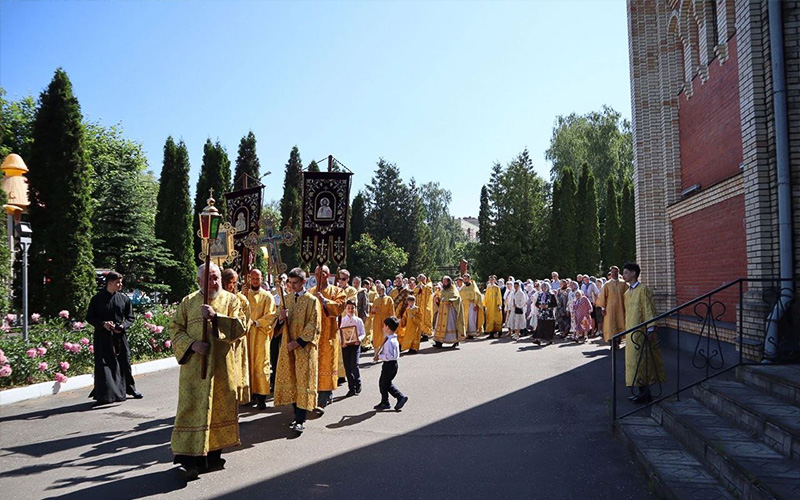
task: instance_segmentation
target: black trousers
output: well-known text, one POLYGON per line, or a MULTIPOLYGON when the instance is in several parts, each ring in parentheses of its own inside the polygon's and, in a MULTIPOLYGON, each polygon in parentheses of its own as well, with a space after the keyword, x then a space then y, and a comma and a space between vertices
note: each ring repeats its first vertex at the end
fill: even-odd
POLYGON ((275 379, 277 370, 277 366, 279 355, 281 343, 281 335, 277 335, 272 338, 270 342, 270 364, 271 368, 270 379, 270 384, 271 392, 274 392, 275 379))
POLYGON ((395 398, 399 400, 404 396, 393 383, 398 371, 398 362, 396 361, 384 361, 382 365, 382 369, 379 381, 379 385, 381 396, 381 403, 389 403, 389 393, 395 398))
POLYGON ((293 403, 293 408, 295 416, 295 422, 300 423, 305 423, 307 418, 307 410, 302 408, 300 408, 295 404, 297 403, 293 403))
POLYGON ((357 392, 361 390, 360 370, 358 365, 360 356, 360 345, 355 345, 351 346, 342 347, 343 362, 349 390, 352 391, 357 392))

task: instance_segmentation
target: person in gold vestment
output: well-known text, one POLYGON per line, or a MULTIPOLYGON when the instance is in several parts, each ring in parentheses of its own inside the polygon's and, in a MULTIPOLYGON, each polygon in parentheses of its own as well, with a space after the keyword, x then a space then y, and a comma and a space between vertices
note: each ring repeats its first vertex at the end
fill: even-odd
POLYGON ((472 338, 479 337, 484 331, 484 320, 483 297, 476 283, 471 280, 470 274, 466 273, 462 276, 464 284, 459 292, 462 302, 466 324, 466 333, 467 337, 472 338))
POLYGON ((385 286, 381 283, 377 281, 377 297, 373 302, 371 311, 372 321, 373 347, 376 351, 380 349, 384 341, 383 326, 385 318, 394 316, 394 303, 392 299, 385 295, 385 286))
MULTIPOLYGON (((240 405, 248 405, 251 401, 250 380, 247 337, 238 340, 232 344, 232 348, 236 361, 237 371, 237 400, 240 405)), ((223 289, 236 295, 240 302, 245 318, 245 331, 249 330, 250 320, 250 305, 245 295, 238 291, 238 273, 234 270, 229 268, 222 270, 221 275, 222 285, 223 289)))
POLYGON ((367 296, 366 307, 366 316, 363 320, 365 325, 366 338, 362 341, 361 350, 363 352, 370 351, 373 347, 373 327, 372 306, 375 300, 378 296, 377 289, 371 278, 367 277, 364 281, 367 296))
POLYGON ((331 402, 333 391, 338 388, 338 368, 341 351, 341 345, 338 333, 339 327, 339 318, 345 307, 345 293, 341 288, 327 283, 330 273, 328 266, 317 266, 315 273, 318 285, 308 291, 318 299, 320 309, 321 327, 320 339, 318 347, 319 364, 318 379, 318 406, 313 410, 319 414, 323 414, 326 406, 331 402))
POLYGON ((613 265, 610 270, 611 279, 604 285, 596 301, 596 305, 601 308, 603 317, 603 334, 605 342, 610 342, 611 337, 625 331, 625 293, 628 289, 628 285, 619 276, 619 268, 613 265))
POLYGON ((433 288, 430 281, 424 274, 420 274, 417 279, 418 283, 417 288, 415 292, 417 305, 420 309, 422 314, 420 327, 421 331, 421 341, 427 341, 433 330, 433 288))
MULTIPOLYGON (((627 387, 637 387, 638 391, 630 398, 634 403, 649 403, 652 399, 650 386, 654 384, 662 384, 666 382, 665 370, 654 322, 627 335, 625 350, 626 382, 627 387)), ((639 283, 640 267, 634 263, 626 263, 623 267, 623 279, 630 285, 629 290, 625 293, 626 329, 631 329, 644 322, 653 319, 656 315, 655 305, 652 292, 649 288, 639 283)))
POLYGON ((401 324, 404 328, 403 338, 400 339, 401 351, 408 350, 409 354, 416 354, 420 347, 421 335, 422 310, 416 304, 416 299, 414 295, 409 295, 406 300, 407 304, 401 324))
MULTIPOLYGON (((186 480, 196 479, 199 473, 221 469, 225 462, 221 457, 222 448, 240 445, 237 397, 237 367, 232 344, 245 335, 245 319, 239 298, 221 288, 221 273, 219 267, 213 264, 209 268, 208 305, 204 305, 204 295, 200 290, 183 298, 172 317, 169 329, 172 348, 180 366, 178 405, 171 438, 171 448, 174 455, 174 463, 181 465, 181 474, 186 480), (202 329, 204 321, 209 321, 207 342, 203 341, 202 329), (206 359, 206 378, 201 378, 202 359, 206 359)), ((198 283, 203 286, 205 266, 198 268, 198 283)))
POLYGON ((289 294, 285 295, 285 301, 282 305, 276 330, 281 332, 281 346, 277 366, 274 395, 274 406, 293 404, 295 419, 289 427, 299 433, 303 432, 308 410, 313 410, 317 404, 318 366, 318 347, 321 329, 319 305, 317 298, 305 290, 305 271, 299 268, 293 268, 288 275, 289 294))
POLYGON ((496 334, 499 338, 502 334, 503 320, 503 316, 502 312, 503 304, 501 293, 501 289, 497 284, 497 277, 493 275, 489 277, 487 286, 485 292, 484 300, 485 308, 485 331, 489 333, 489 337, 494 338, 496 334))
POLYGON ((441 347, 445 343, 452 343, 454 348, 459 346, 460 341, 464 340, 466 326, 461 298, 449 275, 442 278, 442 289, 439 297, 436 299, 435 304, 438 309, 436 323, 434 327, 434 347, 441 347))
POLYGON ((277 318, 277 312, 273 296, 261 287, 263 278, 260 270, 254 268, 250 273, 250 287, 245 293, 250 306, 252 322, 247 335, 250 372, 250 381, 251 391, 259 409, 266 409, 266 398, 270 393, 270 375, 271 371, 270 356, 270 344, 277 318))
MULTIPOLYGON (((339 269, 337 272, 337 278, 338 286, 345 292, 345 301, 351 300, 355 303, 357 299, 358 290, 353 286, 350 285, 350 281, 351 273, 346 269, 339 269)), ((344 358, 341 351, 341 345, 338 366, 338 376, 337 385, 343 385, 346 381, 346 373, 343 361, 344 358)), ((340 316, 342 317, 346 314, 344 310, 340 316)))

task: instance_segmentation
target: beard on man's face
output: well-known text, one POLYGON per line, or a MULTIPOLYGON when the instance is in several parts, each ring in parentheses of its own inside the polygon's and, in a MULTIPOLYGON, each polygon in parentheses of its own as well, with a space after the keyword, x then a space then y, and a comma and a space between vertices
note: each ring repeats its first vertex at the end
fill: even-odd
POLYGON ((448 283, 443 283, 443 287, 444 289, 448 289, 451 288, 452 284, 452 282, 446 282, 448 283))

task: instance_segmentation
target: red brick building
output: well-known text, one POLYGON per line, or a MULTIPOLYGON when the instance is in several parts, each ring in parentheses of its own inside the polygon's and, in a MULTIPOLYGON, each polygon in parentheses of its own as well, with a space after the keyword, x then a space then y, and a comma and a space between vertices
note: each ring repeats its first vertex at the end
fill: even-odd
MULTIPOLYGON (((642 280, 655 290, 659 309, 664 311, 738 278, 776 278, 780 276, 776 126, 769 13, 770 1, 758 0, 628 0, 628 13, 637 221, 637 254, 643 270, 642 280)), ((796 265, 800 239, 800 1, 786 1, 781 4, 788 125, 789 165, 791 179, 792 255, 795 280, 800 276, 796 265)), ((761 357, 766 314, 759 285, 749 285, 744 316, 751 357, 761 357)), ((739 311, 728 306, 722 319, 737 324, 739 311)), ((730 290, 731 300, 738 290, 730 290)))

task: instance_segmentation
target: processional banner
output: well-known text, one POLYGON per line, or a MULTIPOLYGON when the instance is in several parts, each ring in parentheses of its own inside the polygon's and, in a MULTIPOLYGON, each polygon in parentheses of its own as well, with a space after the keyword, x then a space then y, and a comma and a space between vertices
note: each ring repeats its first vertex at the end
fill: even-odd
POLYGON ((301 259, 308 265, 313 262, 319 266, 332 261, 339 265, 345 261, 347 249, 349 195, 352 173, 346 172, 303 172, 303 212, 301 244, 301 259))
MULTIPOLYGON (((262 185, 225 194, 227 212, 230 224, 235 228, 236 232, 233 239, 234 249, 239 252, 232 266, 241 275, 243 271, 244 242, 245 238, 251 233, 258 233, 261 213, 261 203, 262 185)), ((248 251, 249 259, 254 258, 248 251)))

